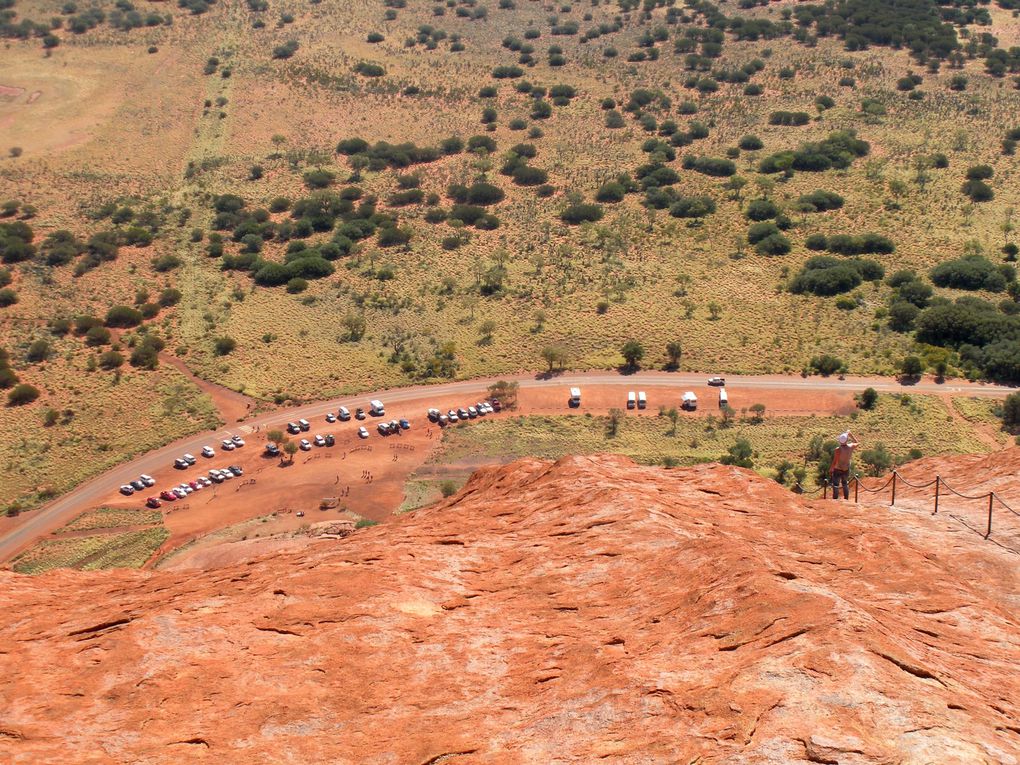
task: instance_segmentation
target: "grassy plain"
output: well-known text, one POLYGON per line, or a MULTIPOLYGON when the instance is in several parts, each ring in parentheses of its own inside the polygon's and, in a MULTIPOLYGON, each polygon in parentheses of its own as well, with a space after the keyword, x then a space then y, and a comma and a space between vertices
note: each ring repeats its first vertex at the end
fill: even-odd
MULTIPOLYGON (((624 340, 639 337, 647 348, 645 366, 662 366, 667 341, 683 342, 683 368, 727 372, 799 372, 813 355, 832 352, 857 373, 890 373, 912 344, 909 336, 890 331, 876 315, 888 300, 889 287, 867 283, 854 293, 859 307, 841 311, 831 299, 791 295, 781 287, 811 254, 803 245, 808 234, 879 231, 897 243, 885 267, 924 270, 970 247, 1000 260, 1020 197, 1014 158, 1001 156, 999 142, 1016 118, 1018 97, 1009 80, 986 77, 979 58, 965 62, 966 91, 949 90, 953 69, 923 74, 920 102, 896 90, 897 79, 922 69, 904 51, 879 48, 849 53, 834 39, 810 48, 785 40, 725 43, 719 68, 762 58, 761 97, 746 97, 737 83, 703 95, 684 87, 683 58, 665 41, 658 61, 626 62, 642 33, 663 22, 664 8, 647 24, 628 14, 620 31, 589 42, 550 33, 549 15, 588 28, 622 15, 616 4, 554 6, 518 0, 513 10, 490 4, 486 19, 468 19, 426 0, 410 0, 389 20, 379 0, 327 0, 314 4, 271 0, 265 13, 220 1, 199 17, 167 5, 174 24, 120 32, 103 25, 82 35, 61 33, 62 44, 45 57, 37 41, 9 42, 0 61, 0 85, 24 89, 20 96, 0 101, 4 140, 25 150, 15 159, 0 145, 0 197, 34 205, 37 240, 61 227, 85 236, 108 225, 90 215, 105 201, 167 210, 167 224, 151 247, 124 247, 118 259, 80 277, 30 261, 11 268, 19 303, 0 310, 0 345, 10 351, 19 375, 45 392, 33 406, 1 409, 0 503, 32 503, 135 453, 209 425, 215 417, 202 393, 170 370, 126 373, 115 387, 108 374, 83 372, 90 350, 73 338, 56 340, 57 355, 43 366, 26 361, 27 346, 46 334, 46 320, 131 302, 137 289, 181 288, 183 301, 154 320, 153 328, 200 376, 258 397, 307 398, 410 382, 415 376, 389 361, 396 336, 413 349, 453 340, 461 377, 540 368, 543 346, 563 345, 572 368, 615 367, 624 340), (485 178, 506 190, 496 231, 478 231, 457 251, 442 249, 450 225, 425 223, 422 204, 394 210, 415 232, 406 248, 378 248, 372 240, 301 295, 253 286, 249 274, 223 271, 190 236, 191 228, 209 229, 213 195, 237 192, 253 207, 306 194, 301 173, 321 167, 346 180, 351 168, 333 149, 343 137, 434 145, 449 135, 489 134, 499 146, 494 157, 461 154, 418 167, 424 192, 444 195, 447 184, 485 178), (651 136, 627 116, 623 129, 605 128, 602 98, 623 102, 638 87, 662 89, 673 105, 657 117, 709 125, 709 136, 677 152, 720 157, 748 132, 760 136, 765 149, 737 156, 738 173, 749 181, 738 199, 722 189, 723 180, 681 169, 680 193, 711 195, 719 209, 699 226, 645 209, 632 194, 594 224, 569 228, 557 216, 574 193, 590 200, 600 184, 647 161, 641 143, 651 136), (791 213, 793 251, 785 257, 764 258, 745 245, 745 202, 764 193, 787 210, 798 195, 831 189, 847 199, 842 210, 810 215, 791 213), (872 153, 846 170, 764 179, 753 170, 760 157, 850 127, 872 144, 872 153), (541 30, 526 80, 536 85, 572 84, 578 95, 546 120, 528 116, 533 100, 490 72, 517 59, 501 42, 530 28, 541 30), (532 143, 556 193, 544 200, 498 173, 505 151, 520 142, 532 143), (966 168, 980 162, 994 166, 994 201, 973 205, 958 191, 966 168), (475 276, 495 263, 504 250, 507 272, 503 294, 479 298, 475 276), (817 118, 802 127, 771 127, 767 116, 780 109, 807 111, 817 118), (404 44, 426 23, 448 33, 435 50, 404 44), (346 342, 343 318, 352 311, 364 314, 368 331, 360 342, 346 342), (950 164, 917 183, 916 161, 939 151, 950 164), (39 424, 47 408, 77 412, 71 423, 44 430, 39 424), (366 79, 351 70, 360 60, 383 64, 386 76, 366 79), (153 270, 152 258, 172 252, 184 262, 169 273, 153 270), (301 44, 292 59, 273 59, 272 49, 290 38, 301 44), (213 341, 226 335, 238 341, 233 354, 216 356, 213 341), (549 66, 548 48, 562 46, 567 65, 549 66), (479 121, 487 105, 499 112, 491 133, 479 121), (818 115, 813 100, 830 95, 835 107, 818 115), (201 73, 209 55, 220 59, 214 74, 201 73), (679 115, 678 104, 695 101, 697 114, 679 115), (882 106, 883 115, 864 113, 866 98, 882 106), (495 85, 496 98, 479 98, 480 85, 495 85), (394 279, 376 278, 383 265, 394 267, 394 279), (480 329, 486 320, 496 323, 490 340, 480 329), (365 41, 370 31, 384 34, 377 45, 365 41), (854 89, 837 84, 846 75, 856 79, 854 89), (253 165, 263 168, 261 180, 249 180, 253 165), (465 47, 451 51, 453 34, 465 47)), ((383 201, 397 188, 395 171, 367 172, 358 185, 383 201)), ((990 31, 1006 45, 1020 38, 1020 20, 996 7, 990 31)), ((60 9, 50 0, 21 0, 21 15, 46 20, 60 9)), ((266 242, 264 257, 281 260, 285 243, 266 242)), ((744 13, 778 19, 779 3, 744 13)))
MULTIPOLYGON (((917 448, 925 455, 985 452, 988 448, 966 423, 955 420, 939 397, 882 395, 875 410, 859 412, 849 420, 845 417, 770 417, 767 412, 761 424, 739 419, 724 427, 718 418, 679 417, 675 431, 669 418, 623 417, 615 435, 610 435, 608 417, 551 417, 531 416, 481 422, 445 430, 442 444, 430 459, 430 464, 454 465, 463 460, 514 458, 529 455, 555 459, 568 454, 609 452, 623 454, 642 464, 688 465, 720 459, 739 438, 748 439, 754 450, 754 468, 770 478, 781 461, 802 465, 811 438, 818 435, 829 441, 849 426, 862 443, 861 452, 882 443, 893 456, 900 457, 917 448)), ((808 469, 808 480, 812 481, 813 465, 808 469)), ((863 470, 858 453, 858 469, 863 470)))
POLYGON ((41 541, 14 560, 13 569, 19 573, 38 574, 56 568, 75 568, 83 570, 100 570, 114 568, 140 568, 152 554, 169 537, 169 531, 161 526, 152 528, 118 534, 99 534, 62 539, 49 539, 41 541))

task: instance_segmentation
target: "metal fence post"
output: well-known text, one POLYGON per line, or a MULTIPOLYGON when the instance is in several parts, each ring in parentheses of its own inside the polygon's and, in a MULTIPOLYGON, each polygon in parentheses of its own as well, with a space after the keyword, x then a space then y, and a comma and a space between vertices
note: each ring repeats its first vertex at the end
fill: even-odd
POLYGON ((892 489, 891 506, 895 505, 896 491, 896 486, 897 474, 894 470, 892 477, 891 485, 892 483, 892 489))
POLYGON ((933 515, 937 514, 938 510, 940 493, 940 478, 937 474, 935 484, 935 499, 933 515))
POLYGON ((858 502, 859 480, 859 476, 855 474, 854 479, 854 502, 856 503, 858 502))
POLYGON ((990 536, 992 528, 992 513, 993 507, 994 493, 990 492, 988 496, 989 501, 988 508, 988 512, 987 531, 985 537, 986 539, 990 536))

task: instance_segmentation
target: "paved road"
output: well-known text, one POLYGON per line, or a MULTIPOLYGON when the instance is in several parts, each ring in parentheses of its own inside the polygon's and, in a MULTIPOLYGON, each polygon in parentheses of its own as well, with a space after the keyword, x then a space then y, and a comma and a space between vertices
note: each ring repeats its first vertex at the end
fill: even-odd
MULTIPOLYGON (((30 511, 30 517, 0 538, 0 562, 8 561, 37 538, 63 525, 108 494, 111 487, 126 483, 143 473, 152 473, 172 462, 174 458, 185 452, 198 453, 203 445, 235 433, 249 434, 259 427, 264 429, 302 418, 313 420, 344 405, 352 409, 374 398, 382 399, 388 404, 420 402, 423 410, 435 396, 456 393, 472 394, 466 398, 481 398, 489 384, 498 379, 516 380, 522 389, 557 387, 566 388, 573 385, 617 386, 623 389, 635 389, 639 383, 648 386, 672 386, 680 390, 704 388, 706 374, 654 372, 640 372, 629 376, 599 370, 594 372, 566 373, 549 378, 532 375, 495 377, 358 394, 277 411, 217 430, 212 434, 205 432, 176 441, 109 470, 40 508, 30 511)), ((1004 397, 1015 389, 1009 387, 951 380, 941 384, 926 380, 906 386, 890 378, 850 377, 846 379, 773 375, 759 376, 739 376, 727 375, 727 388, 735 388, 858 392, 869 386, 881 392, 938 393, 985 397, 1004 397)))

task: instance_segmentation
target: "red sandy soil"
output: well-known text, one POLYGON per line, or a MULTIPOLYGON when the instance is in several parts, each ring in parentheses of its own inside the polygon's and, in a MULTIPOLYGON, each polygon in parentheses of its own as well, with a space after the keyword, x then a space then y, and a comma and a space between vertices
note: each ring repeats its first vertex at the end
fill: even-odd
MULTIPOLYGON (((606 455, 547 461, 531 459, 479 471, 456 497, 344 538, 207 571, 55 571, 33 578, 0 571, 0 609, 14 617, 0 622, 0 698, 4 698, 0 761, 23 763, 326 762, 340 764, 686 763, 767 765, 929 763, 1020 763, 1020 632, 1015 599, 1020 583, 1016 558, 941 516, 832 501, 810 503, 750 471, 716 464, 666 471, 606 455)), ((983 470, 1017 474, 1020 454, 1015 450, 990 457, 983 470)))

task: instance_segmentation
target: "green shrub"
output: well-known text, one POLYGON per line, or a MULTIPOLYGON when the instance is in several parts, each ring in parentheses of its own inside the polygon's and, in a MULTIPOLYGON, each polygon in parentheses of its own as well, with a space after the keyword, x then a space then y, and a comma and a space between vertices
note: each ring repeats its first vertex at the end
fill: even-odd
POLYGON ((140 311, 129 306, 121 305, 110 307, 108 311, 104 322, 107 327, 127 328, 138 326, 143 321, 143 317, 140 311))
POLYGON ((228 336, 222 336, 214 340, 214 351, 217 356, 224 356, 230 354, 236 347, 236 341, 232 338, 228 336))
POLYGON ((8 392, 8 406, 20 406, 29 404, 35 401, 40 395, 40 391, 35 387, 26 383, 20 383, 8 392))
POLYGON ((603 217, 604 212, 601 206, 597 204, 585 203, 571 205, 560 213, 560 219, 571 225, 575 225, 585 222, 594 222, 599 220, 603 217))

